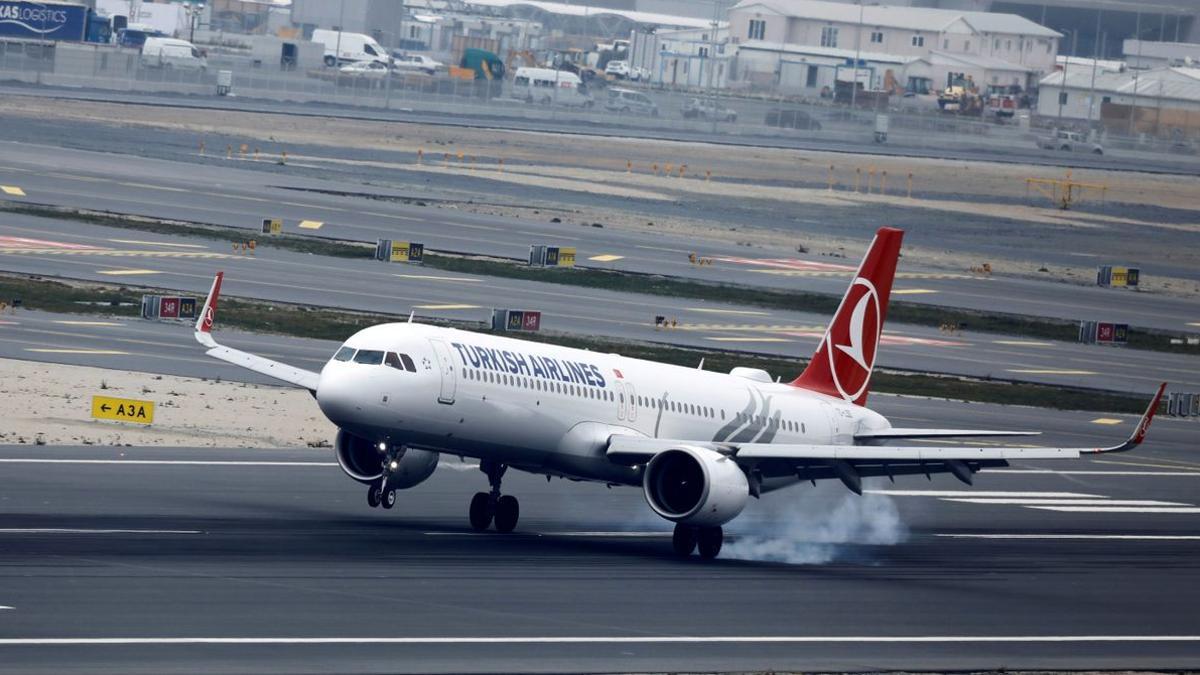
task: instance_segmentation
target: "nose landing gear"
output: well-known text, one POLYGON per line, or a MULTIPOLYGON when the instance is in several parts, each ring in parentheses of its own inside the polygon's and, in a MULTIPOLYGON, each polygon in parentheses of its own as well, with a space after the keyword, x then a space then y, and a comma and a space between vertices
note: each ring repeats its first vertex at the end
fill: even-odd
POLYGON ((487 474, 491 488, 490 493, 480 492, 475 494, 470 502, 469 517, 472 528, 477 531, 484 531, 494 522, 497 532, 508 533, 514 530, 519 519, 519 502, 514 496, 501 494, 501 479, 508 466, 493 461, 485 460, 480 463, 480 470, 487 474))
MULTIPOLYGON (((388 447, 382 451, 382 474, 377 481, 368 486, 367 501, 369 506, 373 508, 381 506, 385 509, 392 509, 396 502, 396 491, 388 487, 391 475, 398 465, 398 461, 402 458, 407 450, 407 446, 399 446, 398 448, 388 447)), ((381 447, 385 445, 381 443, 381 447)))

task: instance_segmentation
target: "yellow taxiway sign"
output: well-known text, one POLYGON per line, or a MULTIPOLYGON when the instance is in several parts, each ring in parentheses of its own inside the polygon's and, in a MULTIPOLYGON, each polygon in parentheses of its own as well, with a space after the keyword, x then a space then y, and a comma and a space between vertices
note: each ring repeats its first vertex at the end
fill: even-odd
POLYGON ((108 397, 96 395, 92 397, 92 416, 97 419, 103 419, 152 425, 154 414, 154 403, 150 401, 108 397))

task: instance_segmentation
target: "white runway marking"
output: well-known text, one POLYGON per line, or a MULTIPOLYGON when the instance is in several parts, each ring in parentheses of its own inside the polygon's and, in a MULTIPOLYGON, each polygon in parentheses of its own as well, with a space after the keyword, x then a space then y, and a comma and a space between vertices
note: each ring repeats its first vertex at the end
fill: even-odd
POLYGON ((980 533, 976 534, 938 533, 934 536, 946 538, 979 539, 1020 540, 1103 540, 1158 541, 1200 541, 1200 535, 1126 535, 1104 534, 1005 534, 980 533))
POLYGON ((1088 513, 1148 513, 1171 514, 1200 514, 1200 508, 1196 507, 1121 506, 1064 506, 1029 506, 1028 508, 1061 512, 1088 513))
POLYGON ((178 465, 221 466, 257 466, 288 467, 337 467, 337 462, 276 461, 194 460, 144 460, 122 459, 109 460, 91 459, 56 459, 34 458, 0 458, 0 463, 29 464, 79 464, 120 465, 178 465))
POLYGON ((204 534, 198 530, 157 530, 135 529, 57 528, 0 528, 0 535, 5 534, 204 534))
POLYGON ((892 496, 907 496, 953 498, 1016 498, 1039 499, 1062 499, 1083 498, 1102 499, 1103 495, 1067 492, 1013 492, 979 491, 922 490, 921 490, 864 490, 868 493, 892 496))
POLYGON ((1046 475, 1081 476, 1110 476, 1133 477, 1164 477, 1187 476, 1200 477, 1200 471, 1121 471, 1099 470, 1066 470, 1062 471, 1045 469, 984 469, 979 473, 998 474, 1023 474, 1046 475))
POLYGON ((1169 506, 1182 507, 1191 505, 1185 503, 1148 500, 1121 500, 1099 499, 1051 499, 969 498, 943 498, 943 501, 978 504, 1041 506, 1068 505, 1079 506, 1094 506, 1098 505, 1119 506, 1157 506, 1164 507, 1169 506))
POLYGON ((985 643, 1125 643, 1200 642, 1199 635, 1069 635, 997 636, 993 635, 913 636, 604 636, 418 637, 407 636, 401 637, 376 636, 372 637, 119 637, 95 638, 0 638, 0 646, 87 646, 110 645, 297 645, 351 644, 429 645, 504 644, 725 644, 733 643, 790 644, 855 643, 896 644, 985 643))
POLYGON ((0 605, 0 610, 11 610, 15 609, 14 607, 10 606, 6 606, 0 605))

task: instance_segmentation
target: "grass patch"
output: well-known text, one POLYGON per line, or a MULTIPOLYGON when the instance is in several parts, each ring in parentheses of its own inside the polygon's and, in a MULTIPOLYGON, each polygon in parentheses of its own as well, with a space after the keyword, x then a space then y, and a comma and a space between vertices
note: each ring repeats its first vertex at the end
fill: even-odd
MULTIPOLYGON (((957 399, 991 403, 1031 405, 1050 408, 1139 414, 1146 406, 1143 399, 1097 390, 927 374, 877 370, 872 380, 875 392, 957 399)), ((222 298, 218 325, 255 332, 340 341, 359 330, 374 324, 406 320, 401 316, 222 298)), ((605 353, 614 352, 631 357, 695 368, 703 358, 705 369, 724 373, 736 366, 760 368, 777 377, 788 379, 795 376, 803 366, 803 359, 732 351, 681 347, 651 342, 627 341, 554 334, 515 334, 510 336, 530 341, 545 342, 605 353)), ((140 316, 141 294, 163 292, 155 290, 0 275, 0 298, 21 298, 24 309, 133 318, 140 316)), ((481 322, 423 321, 485 333, 490 331, 481 322)))
MULTIPOLYGON (((709 282, 677 277, 590 268, 550 269, 530 267, 517 260, 457 253, 425 250, 424 266, 442 271, 678 298, 685 298, 759 308, 833 315, 841 297, 829 294, 709 282)), ((0 202, 0 210, 32 216, 65 218, 98 225, 180 236, 190 236, 235 243, 255 237, 258 246, 333 257, 373 259, 375 250, 372 244, 289 234, 258 236, 244 229, 47 206, 0 202)), ((955 308, 894 300, 889 303, 889 322, 934 327, 953 325, 967 330, 1027 338, 1072 342, 1078 339, 1078 321, 955 308)), ((1174 353, 1200 354, 1196 346, 1170 344, 1171 338, 1183 338, 1185 334, 1130 327, 1127 348, 1174 353)))

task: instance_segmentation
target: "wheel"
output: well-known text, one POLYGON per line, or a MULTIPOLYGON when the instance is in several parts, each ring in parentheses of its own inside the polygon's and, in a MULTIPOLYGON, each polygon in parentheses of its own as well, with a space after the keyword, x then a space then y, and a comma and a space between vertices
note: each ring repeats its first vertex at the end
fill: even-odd
POLYGON ((373 508, 380 506, 380 494, 378 489, 374 486, 369 486, 367 494, 367 501, 369 506, 373 508))
POLYGON ((541 104, 544 105, 549 105, 553 102, 550 96, 544 96, 541 100, 541 104))
POLYGON ((1094 154, 1099 155, 1103 155, 1103 150, 1100 148, 1095 148, 1093 151, 1094 154))
POLYGON ((682 557, 689 557, 697 547, 697 535, 696 528, 679 524, 675 525, 672 541, 673 547, 676 554, 682 557))
POLYGON ((474 495, 470 504, 469 515, 472 528, 477 531, 483 531, 487 529, 491 523, 494 515, 494 508, 491 502, 491 498, 488 493, 480 492, 474 495))
POLYGON ((324 61, 325 65, 331 67, 335 66, 336 62, 335 56, 330 55, 324 56, 324 61))
POLYGON ((1062 145, 1064 146, 1060 146, 1059 150, 1061 151, 1068 152, 1071 150, 1071 147, 1067 145, 1062 145))
POLYGON ((624 115, 628 115, 630 113, 630 109, 627 105, 626 107, 621 108, 619 112, 624 115))
POLYGON ((494 519, 496 531, 503 533, 508 533, 514 530, 519 518, 519 504, 517 499, 510 495, 503 495, 496 502, 494 519))
POLYGON ((383 492, 380 499, 380 505, 387 510, 393 508, 396 502, 396 490, 388 490, 383 492))
POLYGON ((723 541, 723 534, 722 527, 712 527, 700 528, 698 536, 698 547, 701 558, 706 559, 713 559, 718 555, 721 549, 723 541))

